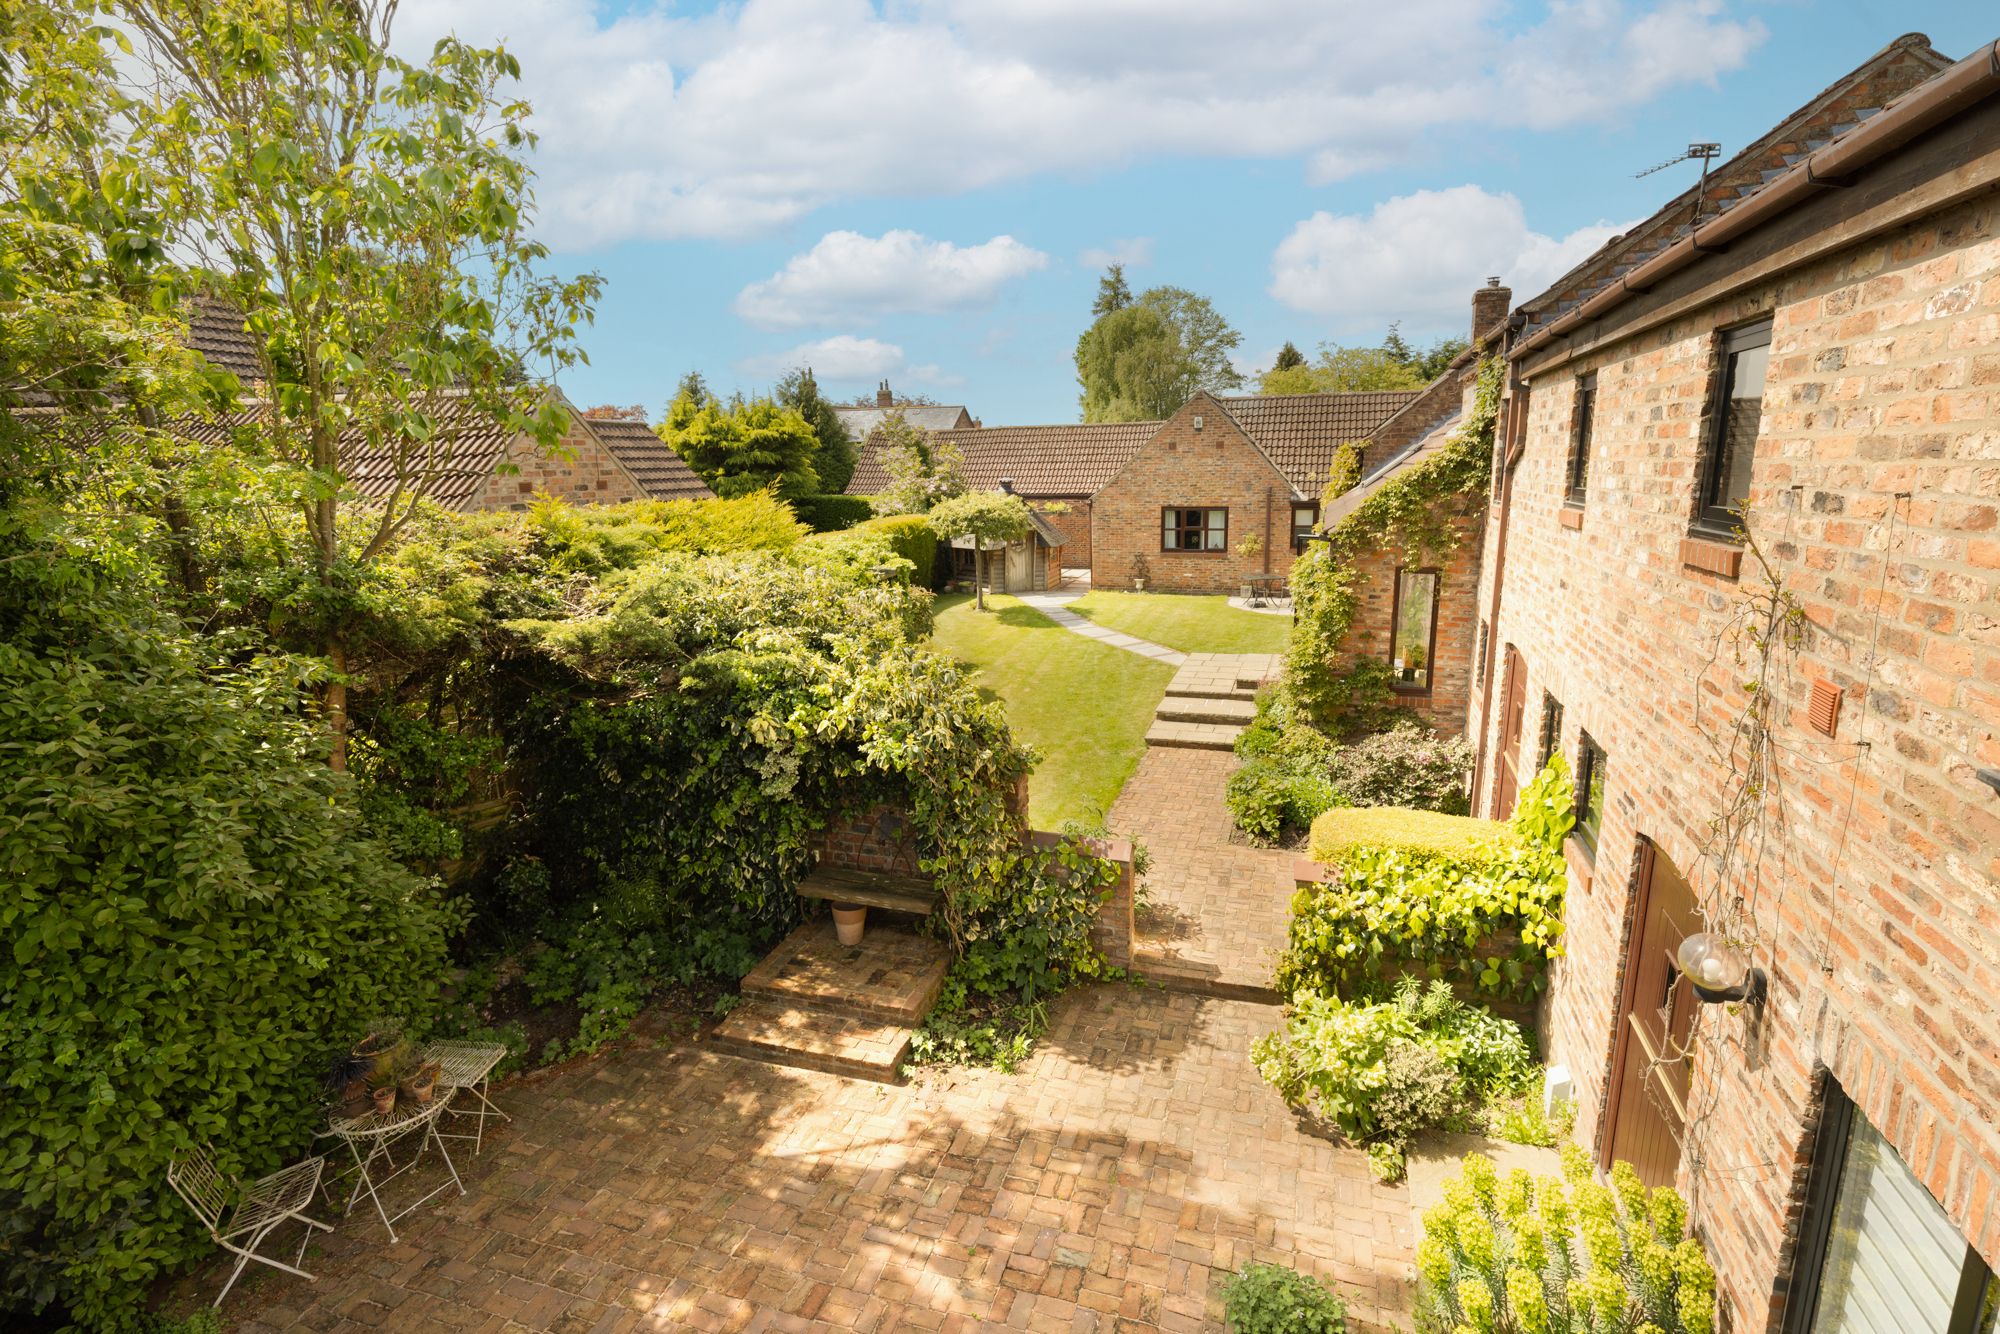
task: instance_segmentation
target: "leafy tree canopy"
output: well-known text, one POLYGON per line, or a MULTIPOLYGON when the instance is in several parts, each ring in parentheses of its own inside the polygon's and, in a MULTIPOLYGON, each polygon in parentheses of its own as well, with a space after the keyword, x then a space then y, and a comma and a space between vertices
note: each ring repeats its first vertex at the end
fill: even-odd
POLYGON ((1267 394, 1387 391, 1420 389, 1442 374, 1467 345, 1463 339, 1441 339, 1425 350, 1416 349, 1403 338, 1394 324, 1379 347, 1354 347, 1322 342, 1316 359, 1310 363, 1288 342, 1271 369, 1259 376, 1259 392, 1267 394))
POLYGON ((996 491, 967 493, 941 502, 929 512, 932 527, 944 538, 965 536, 975 539, 975 594, 978 607, 984 611, 985 569, 985 551, 990 544, 999 546, 1029 536, 1034 530, 1030 510, 1019 497, 996 491))
POLYGON ((1205 298, 1181 288, 1161 287, 1147 290, 1134 303, 1103 313, 1079 339, 1075 356, 1085 422, 1158 420, 1172 414, 1197 391, 1224 393, 1240 388, 1243 380, 1228 358, 1242 338, 1205 298))
POLYGON ((777 403, 798 413, 811 427, 817 442, 812 461, 821 489, 829 493, 842 493, 851 479, 856 461, 854 444, 840 420, 833 404, 821 396, 810 366, 789 371, 775 386, 773 396, 777 403))
POLYGON ((658 434, 719 497, 730 498, 770 489, 786 499, 817 493, 819 482, 811 461, 819 443, 810 424, 796 411, 781 407, 768 398, 736 399, 726 405, 712 399, 701 403, 685 393, 675 398, 658 434))
POLYGON ((1124 264, 1113 263, 1109 266, 1104 276, 1100 278, 1099 288, 1092 309, 1093 315, 1100 316, 1122 309, 1132 304, 1133 296, 1124 275, 1124 264))
POLYGON ((873 447, 878 449, 890 481, 874 499, 874 510, 879 515, 926 513, 940 502, 963 494, 967 488, 962 475, 963 457, 957 447, 911 424, 899 412, 890 414, 871 436, 873 447))
POLYGON ((1305 357, 1291 341, 1287 340, 1276 357, 1272 370, 1281 371, 1304 367, 1307 363, 1305 357))

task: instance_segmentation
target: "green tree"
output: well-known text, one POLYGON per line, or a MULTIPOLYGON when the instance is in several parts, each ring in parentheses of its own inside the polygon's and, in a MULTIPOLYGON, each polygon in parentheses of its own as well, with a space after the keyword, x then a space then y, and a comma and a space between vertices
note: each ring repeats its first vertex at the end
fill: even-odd
POLYGON ((1099 288, 1092 308, 1093 315, 1099 317, 1125 308, 1132 304, 1132 294, 1123 272, 1124 264, 1115 263, 1108 266, 1106 273, 1100 280, 1099 288))
POLYGON ((1272 367, 1272 371, 1283 371, 1304 367, 1307 363, 1306 358, 1292 342, 1287 340, 1279 351, 1272 367))
POLYGON ((1031 514, 1026 504, 1017 496, 992 491, 969 493, 943 501, 929 511, 930 522, 941 538, 970 537, 975 541, 975 599, 977 609, 984 611, 984 554, 988 542, 1001 545, 1027 537, 1034 531, 1031 514))
POLYGON ((1398 323, 1392 323, 1382 345, 1382 350, 1399 363, 1412 369, 1424 383, 1428 383, 1444 373, 1454 359, 1470 345, 1464 338, 1441 338, 1425 350, 1418 350, 1402 337, 1398 323))
POLYGON ((962 454, 955 445, 909 423, 899 411, 890 413, 871 435, 890 480, 873 501, 876 515, 925 514, 940 502, 965 494, 962 454))
POLYGON ((1426 383, 1416 366, 1399 361, 1384 348, 1348 347, 1323 343, 1313 364, 1270 369, 1259 378, 1259 392, 1267 394, 1293 394, 1405 390, 1421 388, 1426 383))
POLYGON ((832 404, 821 396, 810 367, 791 370, 775 385, 774 398, 779 404, 796 412, 811 426, 817 442, 812 461, 821 488, 828 493, 842 493, 851 479, 856 463, 854 444, 832 404))
POLYGON ((1206 299, 1180 288, 1151 288, 1134 303, 1103 313, 1079 339, 1075 354, 1084 421, 1150 421, 1168 416, 1199 390, 1219 393, 1241 388, 1242 380, 1229 361, 1229 352, 1240 343, 1240 336, 1206 299))
POLYGON ((217 0, 113 0, 106 7, 149 77, 145 97, 121 101, 115 153, 96 178, 107 197, 140 200, 162 218, 173 252, 190 258, 212 292, 242 313, 267 401, 238 434, 258 453, 277 462, 299 523, 297 557, 304 574, 291 599, 289 624, 329 660, 323 702, 336 768, 346 760, 348 623, 356 613, 366 572, 407 523, 433 485, 456 467, 456 438, 498 424, 554 448, 568 425, 545 380, 580 357, 573 339, 601 286, 594 274, 560 281, 537 271, 547 252, 526 230, 532 211, 528 106, 502 91, 520 72, 512 54, 443 38, 420 62, 393 54, 391 0, 217 0), (363 502, 351 483, 357 442, 365 443, 372 497, 363 502))
POLYGON ((677 400, 684 397, 691 399, 696 407, 713 401, 715 397, 699 369, 691 369, 683 375, 677 384, 674 398, 677 400))
POLYGON ((766 398, 738 399, 726 405, 713 400, 697 405, 692 395, 677 396, 657 433, 719 497, 729 498, 772 489, 783 500, 815 494, 819 485, 811 459, 819 443, 805 417, 766 398))

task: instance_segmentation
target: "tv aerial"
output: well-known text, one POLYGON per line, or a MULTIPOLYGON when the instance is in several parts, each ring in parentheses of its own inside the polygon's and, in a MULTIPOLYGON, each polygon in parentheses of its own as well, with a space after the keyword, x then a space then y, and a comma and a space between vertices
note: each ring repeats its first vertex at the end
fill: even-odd
POLYGON ((1689 225, 1699 222, 1706 191, 1706 181, 1711 161, 1720 156, 1721 146, 1715 142, 1695 142, 1690 144, 1683 153, 1635 174, 1635 179, 1643 178, 1667 169, 1685 161, 1698 160, 1701 164, 1701 178, 1694 196, 1694 215, 1689 225))

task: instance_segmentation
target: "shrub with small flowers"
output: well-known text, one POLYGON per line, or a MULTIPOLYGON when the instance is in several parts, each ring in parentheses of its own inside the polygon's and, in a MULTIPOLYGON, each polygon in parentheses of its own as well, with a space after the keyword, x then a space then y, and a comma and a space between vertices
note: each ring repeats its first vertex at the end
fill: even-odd
POLYGON ((1425 1213, 1417 1257, 1419 1280, 1416 1319, 1421 1334, 1714 1334, 1716 1278, 1698 1242, 1686 1235, 1687 1209, 1681 1197, 1668 1187, 1646 1190, 1629 1163, 1615 1163, 1610 1187, 1593 1180, 1585 1154, 1573 1144, 1564 1148, 1562 1177, 1534 1177, 1519 1168, 1502 1177, 1489 1159, 1477 1154, 1464 1158, 1462 1175, 1446 1183, 1443 1200, 1425 1213))

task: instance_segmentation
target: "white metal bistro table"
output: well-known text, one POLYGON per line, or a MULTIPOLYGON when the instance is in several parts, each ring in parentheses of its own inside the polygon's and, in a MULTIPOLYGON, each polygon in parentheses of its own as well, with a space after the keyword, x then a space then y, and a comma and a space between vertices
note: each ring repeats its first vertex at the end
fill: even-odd
POLYGON ((477 1118, 473 1134, 441 1134, 442 1138, 472 1139, 476 1155, 483 1145, 484 1122, 492 1115, 508 1121, 512 1119, 491 1102, 487 1095, 491 1073, 507 1057, 508 1049, 505 1045, 455 1041, 436 1041, 427 1045, 423 1053, 423 1060, 436 1062, 440 1065, 439 1086, 463 1092, 480 1104, 475 1107, 451 1108, 449 1114, 454 1117, 469 1116, 477 1118))
POLYGON ((450 1186, 456 1186, 462 1196, 466 1193, 437 1130, 437 1122, 449 1106, 456 1089, 440 1083, 431 1103, 399 1099, 395 1108, 386 1114, 372 1112, 357 1118, 335 1118, 323 1134, 343 1141, 350 1149, 356 1166, 341 1175, 355 1178, 342 1215, 347 1216, 364 1193, 372 1201, 392 1243, 398 1242, 393 1224, 450 1186), (444 1162, 450 1177, 395 1213, 389 1213, 379 1190, 417 1167, 429 1145, 434 1145, 444 1162), (394 1146, 414 1134, 421 1137, 408 1162, 398 1165, 394 1159, 394 1146), (377 1164, 386 1164, 386 1171, 376 1176, 377 1164))

